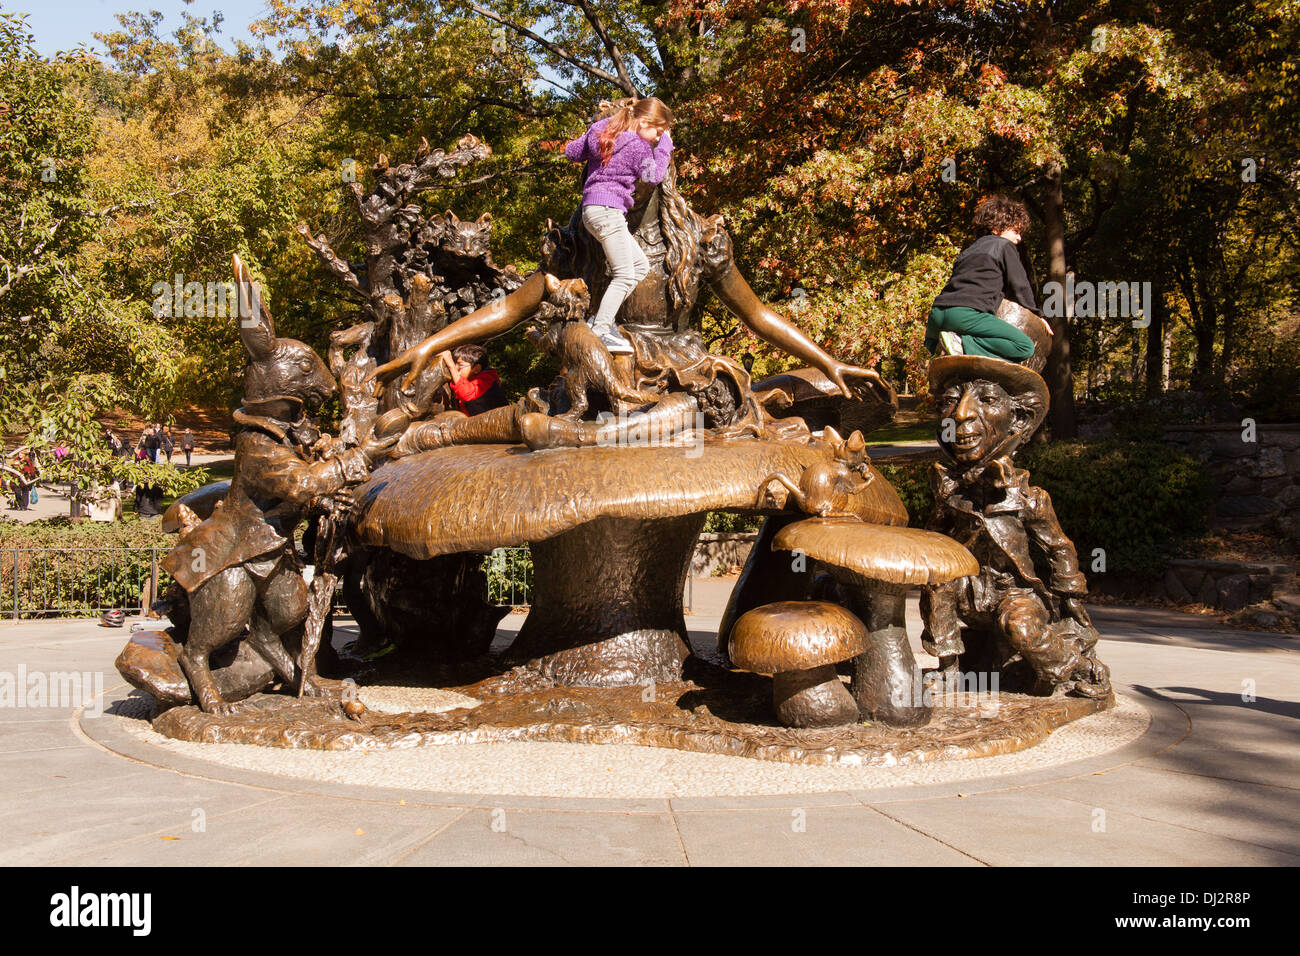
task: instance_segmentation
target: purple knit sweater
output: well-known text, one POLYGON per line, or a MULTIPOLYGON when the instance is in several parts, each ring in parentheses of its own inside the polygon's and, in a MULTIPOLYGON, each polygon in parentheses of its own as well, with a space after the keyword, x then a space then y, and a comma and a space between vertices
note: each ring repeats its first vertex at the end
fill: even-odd
POLYGON ((666 174, 673 146, 669 131, 665 130, 658 143, 653 147, 634 130, 623 131, 616 137, 609 163, 601 165, 599 153, 599 137, 609 120, 605 119, 592 124, 584 135, 565 145, 566 156, 576 162, 587 161, 587 175, 583 191, 582 205, 605 205, 626 212, 632 208, 635 183, 638 177, 651 184, 660 184, 666 174))

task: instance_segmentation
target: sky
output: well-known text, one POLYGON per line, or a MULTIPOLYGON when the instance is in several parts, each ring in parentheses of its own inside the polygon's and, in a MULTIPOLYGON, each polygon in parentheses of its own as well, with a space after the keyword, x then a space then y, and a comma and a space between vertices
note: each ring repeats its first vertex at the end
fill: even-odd
POLYGON ((248 24, 265 16, 266 0, 199 0, 187 5, 181 0, 0 0, 0 10, 29 14, 28 24, 39 53, 48 56, 60 50, 72 49, 82 42, 92 49, 103 53, 103 47, 94 40, 93 33, 119 29, 115 14, 121 12, 158 10, 165 15, 166 34, 182 23, 182 12, 188 9, 193 15, 210 18, 212 13, 219 10, 225 17, 219 38, 222 45, 231 49, 235 37, 251 41, 247 31, 248 24))

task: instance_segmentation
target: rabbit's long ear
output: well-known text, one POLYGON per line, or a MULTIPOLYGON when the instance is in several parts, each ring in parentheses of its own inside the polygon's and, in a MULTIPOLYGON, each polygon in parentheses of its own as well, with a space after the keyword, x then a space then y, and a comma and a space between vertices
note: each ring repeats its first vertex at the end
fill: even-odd
POLYGON ((241 340, 252 361, 261 361, 269 358, 273 351, 275 340, 274 322, 261 297, 260 291, 253 282, 243 261, 235 253, 232 257, 236 287, 238 292, 238 320, 241 340))

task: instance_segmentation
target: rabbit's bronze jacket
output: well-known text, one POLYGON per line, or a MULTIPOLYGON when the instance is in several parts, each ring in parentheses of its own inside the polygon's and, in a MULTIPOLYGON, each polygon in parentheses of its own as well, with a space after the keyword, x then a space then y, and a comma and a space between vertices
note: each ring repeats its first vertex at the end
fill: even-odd
POLYGON ((228 567, 273 559, 292 547, 292 533, 313 500, 336 492, 349 482, 364 480, 368 471, 362 451, 352 447, 327 460, 317 460, 311 450, 285 438, 284 422, 274 429, 246 428, 236 439, 236 472, 227 498, 214 511, 211 517, 186 534, 164 560, 162 565, 189 592, 228 567))

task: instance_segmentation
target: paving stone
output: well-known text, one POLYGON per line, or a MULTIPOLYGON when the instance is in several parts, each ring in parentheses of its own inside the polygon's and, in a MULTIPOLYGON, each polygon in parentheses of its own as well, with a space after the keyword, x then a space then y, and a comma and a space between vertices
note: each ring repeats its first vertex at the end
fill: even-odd
POLYGON ((914 831, 868 807, 848 808, 821 808, 813 807, 775 811, 721 812, 678 812, 677 823, 692 866, 899 866, 979 865, 979 861, 914 831))
POLYGON ((881 809, 927 835, 996 866, 1195 866, 1215 862, 1239 865, 1294 865, 1295 855, 1127 813, 1113 806, 1065 800, 1036 791, 974 794, 966 798, 889 803, 881 809))
POLYGON ((161 828, 171 828, 176 834, 189 833, 198 809, 210 819, 223 812, 266 801, 279 795, 163 773, 144 767, 120 764, 131 768, 129 772, 83 780, 78 785, 44 790, 24 798, 10 797, 0 801, 0 834, 22 834, 21 841, 0 841, 0 865, 37 865, 83 855, 103 848, 146 836, 161 828))
POLYGON ((431 866, 513 865, 582 866, 682 865, 684 860, 670 813, 576 813, 533 811, 513 811, 497 808, 467 811, 436 836, 401 860, 402 865, 431 866))
POLYGON ((1134 766, 1038 787, 1033 791, 1103 807, 1295 854, 1300 863, 1300 831, 1294 823, 1300 812, 1300 789, 1258 785, 1134 766))
MULTIPOLYGON (((170 830, 118 845, 100 847, 67 860, 67 865, 95 865, 348 866, 389 864, 427 840, 429 836, 465 812, 459 809, 374 804, 362 801, 280 795, 269 802, 254 803, 230 813, 208 808, 201 832, 196 832, 189 816, 182 817, 170 830)), ((251 791, 265 802, 268 794, 251 791)))
MULTIPOLYGON (((133 762, 86 743, 68 724, 69 709, 0 710, 0 752, 0 793, 0 863, 49 863, 61 860, 102 865, 296 863, 682 863, 684 846, 690 863, 816 864, 1015 863, 1296 865, 1297 837, 1292 835, 1300 758, 1294 741, 1300 715, 1300 663, 1293 638, 1234 630, 1194 616, 1155 609, 1097 607, 1094 616, 1104 637, 1099 649, 1123 692, 1156 702, 1152 710, 1166 715, 1157 735, 1166 748, 1118 757, 1128 768, 1088 759, 1086 774, 1072 774, 1068 764, 1027 775, 1000 777, 997 792, 988 792, 988 777, 970 783, 987 791, 961 798, 959 782, 849 794, 871 805, 843 806, 844 793, 597 802, 518 797, 504 809, 505 832, 494 832, 492 797, 425 794, 430 805, 398 805, 400 792, 257 775, 171 754, 137 740, 134 759, 175 760, 191 777, 133 762), (1106 810, 1106 831, 1093 833, 1093 808, 1106 810), (205 778, 223 773, 242 778, 249 787, 205 778), (206 830, 193 831, 193 809, 204 809, 206 830), (804 810, 802 831, 792 827, 795 810, 804 810), (1255 699, 1241 699, 1247 685, 1255 699)), ((42 622, 0 628, 0 671, 17 662, 36 662, 48 670, 97 668, 109 676, 124 635, 102 637, 88 622, 42 622)), ((714 612, 691 617, 691 628, 708 638, 718 622, 714 612)), ((91 731, 112 726, 108 717, 81 724, 91 731)), ((917 631, 915 601, 909 601, 910 626, 917 631)))

